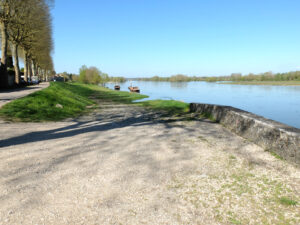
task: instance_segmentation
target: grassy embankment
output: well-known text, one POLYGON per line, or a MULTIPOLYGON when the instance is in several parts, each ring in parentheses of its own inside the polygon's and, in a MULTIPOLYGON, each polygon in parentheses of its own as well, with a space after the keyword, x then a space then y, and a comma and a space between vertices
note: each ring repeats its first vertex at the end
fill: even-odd
POLYGON ((7 120, 28 122, 32 121, 36 122, 41 121, 58 121, 67 118, 76 117, 90 110, 95 103, 95 98, 101 101, 112 101, 118 103, 133 104, 145 107, 149 107, 156 110, 162 110, 171 113, 183 113, 188 111, 188 104, 183 102, 168 100, 161 100, 147 101, 135 103, 132 101, 145 98, 148 96, 139 94, 120 91, 115 91, 105 88, 93 85, 88 85, 76 83, 51 83, 51 85, 47 88, 29 95, 23 98, 18 99, 3 106, 0 110, 0 116, 7 120))
POLYGON ((124 91, 116 91, 96 86, 91 86, 89 87, 96 91, 95 93, 98 99, 102 100, 106 100, 113 101, 119 103, 132 104, 140 106, 146 107, 157 110, 162 110, 167 112, 176 114, 177 113, 183 113, 188 112, 189 105, 190 104, 179 101, 171 100, 151 100, 139 102, 134 102, 132 101, 139 100, 145 98, 149 97, 148 96, 136 93, 132 93, 124 91))
POLYGON ((93 101, 88 98, 93 92, 93 91, 87 88, 79 86, 72 85, 61 83, 51 83, 49 87, 40 91, 31 94, 27 96, 13 101, 3 106, 0 110, 0 116, 6 119, 16 121, 57 121, 69 117, 73 117, 79 115, 86 110, 86 106, 93 104, 93 101), (63 108, 56 107, 59 103, 63 108))

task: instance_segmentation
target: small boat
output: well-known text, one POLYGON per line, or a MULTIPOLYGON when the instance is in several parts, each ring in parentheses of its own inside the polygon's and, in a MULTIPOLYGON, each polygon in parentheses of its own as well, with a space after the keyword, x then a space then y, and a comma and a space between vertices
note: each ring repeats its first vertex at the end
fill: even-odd
POLYGON ((140 93, 140 89, 137 87, 133 87, 131 86, 127 88, 131 91, 129 92, 133 92, 140 93))
POLYGON ((114 88, 114 90, 120 90, 120 86, 119 85, 115 85, 114 88))

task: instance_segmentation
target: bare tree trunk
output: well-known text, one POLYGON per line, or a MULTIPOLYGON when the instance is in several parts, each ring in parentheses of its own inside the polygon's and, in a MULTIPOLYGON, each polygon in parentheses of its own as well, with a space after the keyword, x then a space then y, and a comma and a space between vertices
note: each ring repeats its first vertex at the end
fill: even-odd
POLYGON ((40 74, 41 76, 40 71, 40 67, 38 66, 36 66, 37 75, 40 79, 40 74))
POLYGON ((1 59, 1 63, 5 65, 6 65, 7 55, 8 42, 7 39, 7 25, 3 22, 0 23, 1 35, 1 54, 2 52, 1 59))
POLYGON ((25 53, 24 62, 24 80, 27 84, 28 80, 28 58, 27 53, 25 53))
POLYGON ((34 60, 33 59, 31 64, 32 72, 32 76, 36 76, 36 69, 34 60))
POLYGON ((18 50, 18 45, 16 44, 12 44, 12 50, 14 61, 15 77, 15 82, 16 84, 20 84, 20 70, 19 65, 18 50))
POLYGON ((38 73, 39 79, 41 82, 42 78, 42 70, 40 66, 38 66, 38 73))
POLYGON ((36 71, 38 79, 39 81, 40 79, 40 70, 39 66, 36 66, 36 71))
POLYGON ((30 58, 28 58, 28 67, 29 77, 31 79, 29 79, 31 83, 32 79, 32 62, 30 58))
POLYGON ((39 77, 39 68, 35 62, 35 66, 36 76, 39 77))
POLYGON ((45 69, 46 82, 47 81, 49 81, 49 77, 48 70, 45 69))
POLYGON ((46 77, 46 71, 47 70, 43 69, 43 81, 48 81, 46 77))
POLYGON ((7 64, 6 66, 7 60, 7 53, 8 43, 7 36, 8 38, 7 31, 7 24, 3 21, 0 22, 1 36, 1 59, 0 78, 0 86, 3 87, 7 87, 8 85, 8 81, 7 64))

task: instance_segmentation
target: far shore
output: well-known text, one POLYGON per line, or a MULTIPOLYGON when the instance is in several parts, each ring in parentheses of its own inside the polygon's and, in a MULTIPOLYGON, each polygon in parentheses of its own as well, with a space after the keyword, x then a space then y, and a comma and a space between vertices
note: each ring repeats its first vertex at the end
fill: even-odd
POLYGON ((228 84, 245 85, 264 85, 281 86, 298 86, 300 85, 300 81, 234 81, 230 82, 219 82, 222 84, 228 84))

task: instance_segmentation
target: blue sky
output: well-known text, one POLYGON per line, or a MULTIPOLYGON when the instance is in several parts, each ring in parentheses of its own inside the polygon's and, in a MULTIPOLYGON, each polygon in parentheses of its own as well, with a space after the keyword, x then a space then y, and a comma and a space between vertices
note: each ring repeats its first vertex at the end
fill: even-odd
POLYGON ((95 66, 112 76, 138 77, 161 76, 168 76, 180 73, 188 75, 204 76, 221 75, 228 75, 235 72, 246 74, 250 72, 257 73, 269 71, 278 72, 285 72, 300 69, 300 0, 294 0, 135 0, 56 0, 54 9, 52 10, 53 20, 53 34, 55 47, 53 55, 56 72, 63 72, 78 73, 80 65, 95 66))

